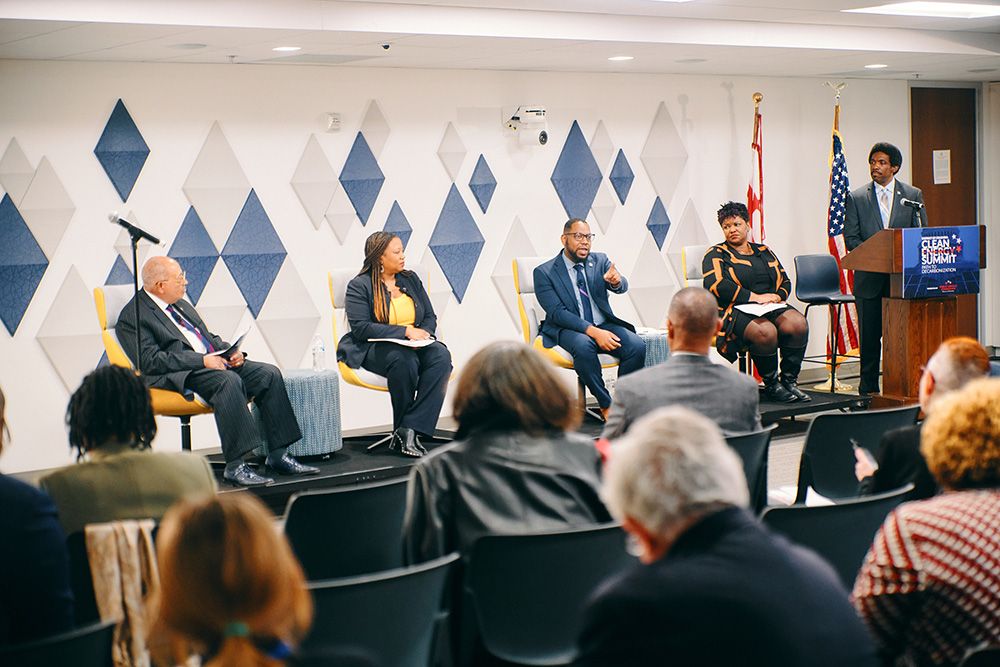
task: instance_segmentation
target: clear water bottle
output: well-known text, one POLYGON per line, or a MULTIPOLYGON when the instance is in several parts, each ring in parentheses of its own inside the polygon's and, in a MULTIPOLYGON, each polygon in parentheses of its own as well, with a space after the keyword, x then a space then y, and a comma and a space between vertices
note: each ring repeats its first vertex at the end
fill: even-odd
POLYGON ((320 335, 316 335, 313 340, 311 348, 312 352, 312 370, 315 372, 320 372, 325 370, 325 347, 323 339, 320 335))

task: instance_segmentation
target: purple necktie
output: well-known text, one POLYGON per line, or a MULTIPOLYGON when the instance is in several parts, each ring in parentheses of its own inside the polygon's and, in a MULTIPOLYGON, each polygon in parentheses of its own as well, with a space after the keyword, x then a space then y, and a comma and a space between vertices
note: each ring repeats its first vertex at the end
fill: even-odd
POLYGON ((214 348, 205 335, 201 332, 199 328, 195 326, 184 318, 179 311, 173 304, 169 304, 166 309, 173 319, 180 327, 194 334, 197 338, 205 347, 208 353, 215 352, 214 348))

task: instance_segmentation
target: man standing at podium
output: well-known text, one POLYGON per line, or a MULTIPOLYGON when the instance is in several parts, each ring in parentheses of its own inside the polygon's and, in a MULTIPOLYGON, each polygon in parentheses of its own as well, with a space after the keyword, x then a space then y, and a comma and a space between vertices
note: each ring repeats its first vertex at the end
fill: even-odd
MULTIPOLYGON (((872 182, 849 193, 846 199, 844 237, 847 250, 853 250, 882 229, 927 226, 926 217, 921 224, 916 215, 924 216, 922 190, 894 179, 902 163, 901 151, 890 143, 878 142, 872 148, 868 157, 872 182)), ((854 290, 859 321, 861 374, 859 394, 864 395, 879 392, 879 372, 881 352, 882 320, 882 297, 889 297, 889 278, 888 274, 854 271, 854 290)))

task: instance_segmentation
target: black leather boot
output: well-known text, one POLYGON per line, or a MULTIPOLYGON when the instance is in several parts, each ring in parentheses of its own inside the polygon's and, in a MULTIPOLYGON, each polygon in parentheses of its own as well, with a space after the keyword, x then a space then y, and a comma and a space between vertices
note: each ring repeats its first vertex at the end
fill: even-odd
POLYGON ((812 400, 810 396, 797 387, 797 380, 805 353, 805 346, 798 348, 783 348, 781 351, 781 361, 780 365, 781 369, 780 380, 783 387, 800 401, 807 402, 812 400))
POLYGON ((777 353, 770 355, 753 355, 753 361, 764 383, 761 393, 763 399, 781 403, 788 403, 795 402, 799 399, 782 385, 779 377, 777 353))
POLYGON ((420 442, 416 433, 413 429, 405 427, 398 427, 394 433, 389 446, 390 450, 403 456, 414 458, 419 458, 426 454, 426 450, 420 442))

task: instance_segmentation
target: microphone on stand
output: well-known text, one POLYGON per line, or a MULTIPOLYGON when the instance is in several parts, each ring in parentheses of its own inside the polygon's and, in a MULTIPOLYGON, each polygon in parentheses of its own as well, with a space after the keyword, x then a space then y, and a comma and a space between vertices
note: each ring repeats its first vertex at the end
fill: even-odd
POLYGON ((117 210, 108 215, 108 219, 112 224, 116 224, 122 227, 126 230, 134 237, 146 240, 155 245, 160 244, 160 239, 127 221, 119 216, 117 210))
POLYGON ((913 213, 916 217, 917 221, 917 227, 923 228, 924 224, 923 219, 920 213, 925 207, 924 203, 911 200, 905 198, 901 198, 900 203, 905 206, 909 207, 913 209, 913 213))

